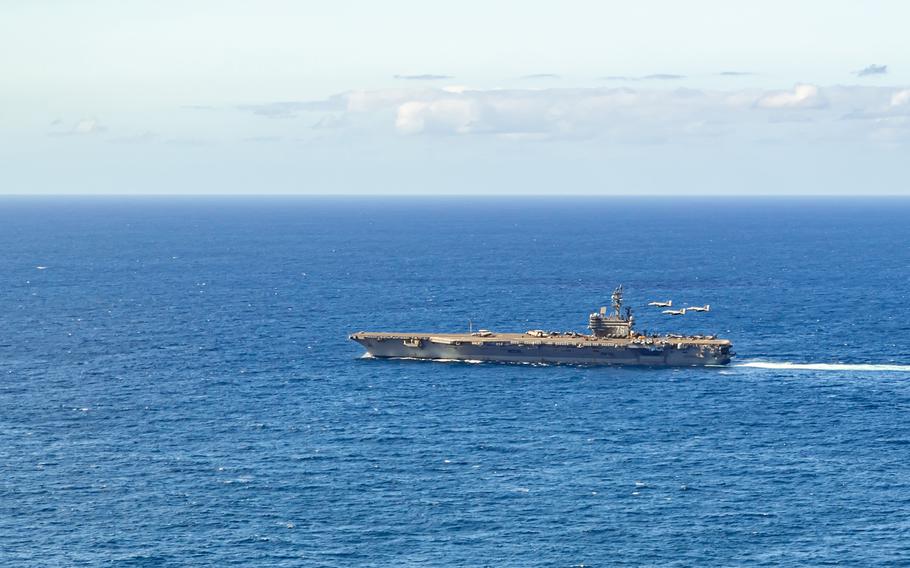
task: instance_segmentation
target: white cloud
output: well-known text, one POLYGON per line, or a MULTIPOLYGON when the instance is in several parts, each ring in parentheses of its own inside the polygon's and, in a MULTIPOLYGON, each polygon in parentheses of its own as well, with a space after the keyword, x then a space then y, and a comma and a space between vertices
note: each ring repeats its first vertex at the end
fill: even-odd
MULTIPOLYGON (((628 88, 477 89, 457 88, 407 88, 349 91, 322 101, 294 103, 310 112, 324 107, 322 117, 335 126, 333 136, 379 133, 418 136, 494 136, 505 140, 594 139, 616 143, 670 143, 676 141, 704 142, 721 138, 741 140, 847 139, 872 135, 872 118, 904 114, 904 109, 910 109, 910 91, 876 86, 824 87, 799 83, 791 90, 768 91, 757 89, 719 90, 628 88)), ((261 115, 270 104, 245 107, 261 115)))
POLYGON ((791 91, 781 91, 771 92, 758 99, 756 106, 767 109, 816 109, 826 107, 828 103, 817 86, 806 84, 799 84, 791 91))
POLYGON ((86 119, 78 122, 73 129, 73 133, 78 134, 87 134, 96 133, 102 131, 103 129, 96 119, 86 119))
POLYGON ((350 91, 344 94, 346 101, 346 111, 356 113, 371 112, 398 105, 407 101, 431 101, 439 96, 440 90, 428 88, 415 88, 411 89, 403 88, 401 89, 365 90, 350 91))
POLYGON ((412 101, 402 104, 398 109, 396 121, 395 125, 399 132, 410 134, 414 134, 422 132, 425 127, 425 117, 428 103, 412 101))
POLYGON ((54 120, 51 124, 51 128, 50 135, 55 136, 76 136, 93 135, 103 133, 107 130, 96 118, 83 118, 74 123, 71 128, 65 128, 65 122, 61 119, 54 120))
POLYGON ((467 134, 472 132, 480 122, 480 117, 482 110, 481 105, 475 101, 468 98, 445 98, 429 103, 414 101, 406 102, 398 107, 396 119, 396 128, 401 132, 407 134, 415 134, 427 131, 433 132, 459 134, 467 134))
POLYGON ((910 105, 910 89, 907 89, 894 93, 891 98, 890 105, 893 107, 905 106, 910 105))

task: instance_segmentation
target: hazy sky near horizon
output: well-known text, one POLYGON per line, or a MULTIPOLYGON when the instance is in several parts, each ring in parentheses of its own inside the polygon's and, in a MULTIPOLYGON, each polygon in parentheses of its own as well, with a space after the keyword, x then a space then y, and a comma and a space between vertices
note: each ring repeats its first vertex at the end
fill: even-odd
POLYGON ((454 194, 910 194, 910 4, 899 0, 862 2, 830 0, 740 2, 698 0, 688 2, 504 1, 417 2, 405 0, 306 2, 32 0, 0 4, 0 193, 29 194, 237 194, 454 194))

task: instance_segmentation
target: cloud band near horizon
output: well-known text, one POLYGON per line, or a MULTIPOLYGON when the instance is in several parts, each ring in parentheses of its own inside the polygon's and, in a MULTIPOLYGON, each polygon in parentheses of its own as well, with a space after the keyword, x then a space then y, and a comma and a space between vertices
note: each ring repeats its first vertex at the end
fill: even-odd
POLYGON ((731 136, 765 138, 786 127, 816 139, 857 133, 888 142, 910 141, 910 89, 891 87, 822 87, 802 83, 788 90, 730 90, 600 88, 475 90, 461 87, 366 90, 350 91, 319 101, 285 102, 245 105, 239 109, 267 117, 329 116, 339 128, 372 128, 401 135, 444 136, 484 135, 516 140, 575 139, 604 138, 622 142, 661 141, 682 138, 731 136))

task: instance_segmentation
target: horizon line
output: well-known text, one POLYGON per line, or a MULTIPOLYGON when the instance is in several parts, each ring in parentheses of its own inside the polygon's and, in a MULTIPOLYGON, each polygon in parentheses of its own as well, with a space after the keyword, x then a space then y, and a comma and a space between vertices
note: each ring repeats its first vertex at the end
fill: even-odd
POLYGON ((883 193, 877 194, 850 194, 834 193, 800 194, 750 193, 742 194, 681 193, 677 194, 655 193, 587 194, 501 193, 442 193, 438 194, 384 193, 40 193, 36 194, 20 193, 0 193, 0 198, 64 198, 71 197, 94 198, 132 198, 172 198, 176 197, 201 198, 385 198, 565 198, 711 198, 729 199, 750 198, 785 198, 806 199, 857 198, 870 199, 893 198, 910 199, 910 194, 883 193))
POLYGON ((0 193, 0 198, 7 197, 561 197, 716 197, 727 198, 750 197, 910 197, 910 193, 743 193, 729 194, 707 193, 540 193, 364 193, 182 193, 108 193, 96 192, 74 193, 0 193))

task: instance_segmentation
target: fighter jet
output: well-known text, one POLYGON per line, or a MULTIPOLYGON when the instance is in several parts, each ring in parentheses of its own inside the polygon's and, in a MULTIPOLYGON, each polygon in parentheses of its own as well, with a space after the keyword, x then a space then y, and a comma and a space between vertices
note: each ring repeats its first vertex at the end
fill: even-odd
POLYGON ((683 309, 677 310, 665 310, 661 312, 665 314, 674 316, 685 315, 688 309, 684 308, 683 309))
POLYGON ((691 307, 687 308, 688 311, 703 312, 709 312, 710 310, 710 305, 706 304, 706 305, 699 307, 691 307))
POLYGON ((656 301, 648 303, 648 306, 661 307, 672 307, 672 300, 668 300, 665 302, 656 301))

